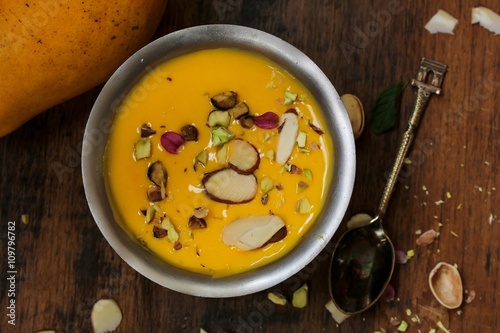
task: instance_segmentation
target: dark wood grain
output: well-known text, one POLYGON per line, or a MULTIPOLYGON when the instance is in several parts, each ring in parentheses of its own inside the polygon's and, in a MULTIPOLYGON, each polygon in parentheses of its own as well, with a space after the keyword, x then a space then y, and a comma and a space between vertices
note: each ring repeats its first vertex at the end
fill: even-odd
MULTIPOLYGON (((396 301, 378 303, 366 312, 337 325, 323 306, 329 299, 327 283, 328 261, 334 242, 345 228, 345 223, 322 254, 301 272, 274 288, 288 296, 303 282, 310 283, 309 307, 300 310, 289 306, 276 306, 267 301, 265 291, 249 296, 226 299, 204 299, 185 295, 160 287, 137 273, 118 257, 104 239, 95 224, 86 203, 80 171, 81 142, 86 120, 100 87, 55 107, 30 121, 18 130, 0 140, 0 314, 0 332, 34 332, 44 329, 54 329, 58 332, 91 332, 90 313, 95 301, 102 297, 115 298, 123 310, 123 320, 117 332, 199 332, 200 326, 209 332, 350 332, 397 331, 390 318, 409 322, 408 332, 429 332, 439 320, 454 333, 481 332, 499 332, 500 266, 499 156, 500 136, 500 39, 479 26, 470 24, 470 10, 477 2, 444 0, 433 2, 399 0, 385 1, 377 0, 333 1, 169 0, 167 10, 155 37, 190 26, 214 23, 240 24, 267 31, 293 44, 312 58, 330 79, 340 94, 353 93, 361 98, 369 119, 376 96, 389 84, 414 78, 422 56, 446 63, 450 67, 444 81, 442 96, 433 96, 423 119, 410 156, 412 164, 406 166, 392 198, 384 224, 396 246, 405 250, 414 249, 416 254, 406 265, 397 265, 392 282, 396 288, 396 301), (475 300, 455 310, 447 310, 438 304, 429 290, 427 282, 429 271, 440 260, 458 265, 466 290, 477 292, 475 300), (7 221, 16 221, 16 262, 17 268, 16 327, 7 324, 7 221), (454 35, 431 35, 422 27, 440 7, 460 19, 454 35), (441 235, 434 244, 424 247, 415 246, 416 230, 438 229, 441 235), (20 223, 21 214, 30 214, 29 225, 20 223)), ((390 169, 415 96, 415 90, 409 87, 403 94, 397 128, 383 135, 375 135, 368 127, 356 142, 357 156, 356 184, 346 218, 357 212, 371 212, 375 210, 385 182, 384 174, 390 169)), ((480 4, 500 12, 498 0, 484 0, 480 4)))

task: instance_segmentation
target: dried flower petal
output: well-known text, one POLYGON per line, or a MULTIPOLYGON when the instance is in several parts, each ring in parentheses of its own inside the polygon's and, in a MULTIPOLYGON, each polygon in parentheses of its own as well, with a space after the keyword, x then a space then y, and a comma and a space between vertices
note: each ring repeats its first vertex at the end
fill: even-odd
POLYGON ((474 290, 470 290, 469 292, 468 290, 468 294, 467 297, 465 301, 468 305, 469 304, 475 299, 476 293, 474 290))
POLYGON ((395 298, 395 291, 394 287, 390 284, 388 284, 381 296, 381 297, 383 300, 388 302, 394 300, 395 298))
POLYGON ((278 127, 280 121, 280 117, 276 114, 273 112, 267 112, 261 115, 257 116, 256 115, 253 119, 255 125, 260 128, 265 129, 273 129, 278 127))
POLYGON ((407 262, 408 256, 407 258, 407 253, 400 249, 396 249, 395 252, 395 260, 397 264, 404 264, 407 262))
POLYGON ((184 141, 183 137, 179 134, 171 131, 166 131, 161 137, 161 144, 165 149, 168 152, 172 154, 177 154, 178 149, 183 145, 185 141, 184 141))

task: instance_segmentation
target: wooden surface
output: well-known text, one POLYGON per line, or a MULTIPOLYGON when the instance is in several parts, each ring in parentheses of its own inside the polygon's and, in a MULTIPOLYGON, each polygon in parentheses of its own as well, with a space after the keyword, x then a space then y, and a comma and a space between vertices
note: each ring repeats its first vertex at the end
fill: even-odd
MULTIPOLYGON (((500 38, 478 26, 470 25, 471 7, 480 4, 500 12, 498 0, 468 1, 442 1, 376 0, 332 1, 170 0, 157 36, 194 25, 213 23, 228 23, 249 26, 269 32, 291 43, 312 58, 331 80, 340 94, 350 92, 360 97, 369 118, 376 96, 389 84, 414 78, 421 58, 426 57, 445 63, 450 67, 443 84, 443 95, 432 97, 412 149, 411 160, 395 190, 384 225, 396 246, 404 250, 414 249, 416 255, 406 264, 396 266, 392 283, 396 289, 396 300, 381 303, 337 326, 323 306, 329 299, 327 283, 329 246, 310 266, 275 288, 289 296, 299 283, 306 282, 310 285, 309 305, 304 309, 273 305, 266 298, 266 291, 244 297, 225 299, 205 299, 185 295, 160 287, 138 274, 116 255, 100 233, 87 206, 81 179, 80 156, 83 131, 88 115, 101 86, 49 110, 10 135, 0 139, 0 314, 0 332, 32 332, 51 328, 59 332, 91 332, 90 315, 94 302, 101 298, 114 298, 122 308, 123 320, 116 332, 199 332, 200 326, 209 332, 350 332, 397 331, 390 318, 410 323, 407 332, 429 332, 440 321, 453 332, 500 332, 500 271, 498 262, 500 251, 499 165, 500 127, 500 38), (433 298, 427 283, 429 271, 440 261, 457 264, 466 290, 476 292, 475 300, 455 310, 446 310, 433 298), (8 325, 7 236, 9 221, 16 221, 16 326, 8 325), (459 19, 454 35, 430 35, 423 26, 440 7, 459 19), (432 228, 440 231, 439 240, 426 247, 416 247, 417 230, 425 231, 432 228), (20 223, 21 214, 29 214, 29 224, 20 223)), ((376 135, 367 127, 357 142, 357 177, 352 199, 346 218, 357 212, 372 212, 376 207, 385 182, 384 174, 390 169, 415 96, 415 88, 408 87, 404 93, 397 127, 386 134, 376 135)), ((345 228, 345 221, 332 243, 345 228)))

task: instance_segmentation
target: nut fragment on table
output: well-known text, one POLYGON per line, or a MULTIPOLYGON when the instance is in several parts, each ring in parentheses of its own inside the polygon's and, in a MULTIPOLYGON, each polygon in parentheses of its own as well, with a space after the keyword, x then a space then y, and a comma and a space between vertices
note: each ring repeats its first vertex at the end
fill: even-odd
POLYGON ((120 308, 114 299, 99 299, 94 305, 91 314, 91 322, 95 333, 102 333, 114 331, 118 327, 121 322, 122 318, 122 313, 120 308))
POLYGON ((355 139, 359 137, 363 131, 365 122, 365 114, 363 106, 361 102, 355 95, 349 94, 345 94, 340 97, 345 107, 349 117, 355 139))

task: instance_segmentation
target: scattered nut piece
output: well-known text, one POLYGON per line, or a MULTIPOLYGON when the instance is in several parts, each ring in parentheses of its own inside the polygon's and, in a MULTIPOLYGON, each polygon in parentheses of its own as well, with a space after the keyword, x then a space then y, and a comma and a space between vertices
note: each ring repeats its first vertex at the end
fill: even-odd
POLYGON ((181 135, 185 141, 198 141, 198 139, 199 133, 197 128, 193 125, 186 125, 181 128, 181 135))
POLYGON ((122 318, 122 314, 121 310, 116 302, 112 299, 99 299, 94 305, 91 314, 91 322, 95 333, 102 333, 114 331, 118 327, 121 322, 122 318))
POLYGON ((204 218, 200 218, 194 215, 190 217, 188 223, 188 227, 192 229, 203 229, 207 227, 207 224, 204 218))
POLYGON ((26 225, 29 223, 29 215, 27 214, 22 214, 21 217, 21 222, 26 225))
POLYGON ((480 6, 472 9, 472 19, 471 23, 473 24, 480 23, 478 24, 496 35, 500 34, 500 15, 490 9, 485 7, 480 6))
POLYGON ((345 320, 350 317, 350 316, 344 313, 340 310, 338 308, 332 300, 329 301, 329 302, 325 304, 325 308, 331 313, 332 317, 335 321, 336 323, 340 324, 345 320))
POLYGON ((286 297, 281 294, 281 293, 274 292, 270 292, 267 294, 267 298, 272 302, 275 304, 280 305, 286 305, 287 301, 286 297))
POLYGON ((353 215, 347 223, 347 227, 349 230, 355 228, 367 225, 373 218, 373 217, 365 213, 360 213, 353 215))
POLYGON ((146 137, 152 136, 152 135, 156 134, 156 131, 152 129, 150 125, 148 124, 143 124, 141 127, 141 137, 145 138, 146 137))
POLYGON ((209 211, 208 208, 204 207, 196 207, 194 210, 194 211, 193 215, 198 218, 204 218, 208 215, 209 211))
POLYGON ((218 109, 221 110, 227 110, 233 108, 237 103, 237 93, 232 91, 226 91, 213 96, 210 100, 213 106, 218 109))
POLYGON ((152 147, 151 142, 149 139, 142 139, 137 141, 136 141, 134 145, 134 156, 136 160, 145 159, 151 156, 151 151, 152 147))
POLYGON ((458 20, 451 15, 445 11, 440 8, 437 13, 431 18, 425 26, 425 29, 429 31, 431 34, 440 33, 445 33, 454 35, 453 31, 458 22, 458 20))
POLYGON ((432 244, 434 241, 439 235, 440 234, 433 229, 429 229, 431 230, 428 230, 419 236, 416 241, 416 244, 420 246, 426 246, 432 244))
POLYGON ((340 97, 347 111, 352 128, 355 139, 359 137, 363 131, 365 122, 365 113, 361 102, 355 95, 349 94, 345 94, 340 97))
POLYGON ((303 308, 307 306, 308 302, 308 286, 307 284, 303 284, 300 288, 294 291, 292 299, 292 305, 297 308, 303 308))

